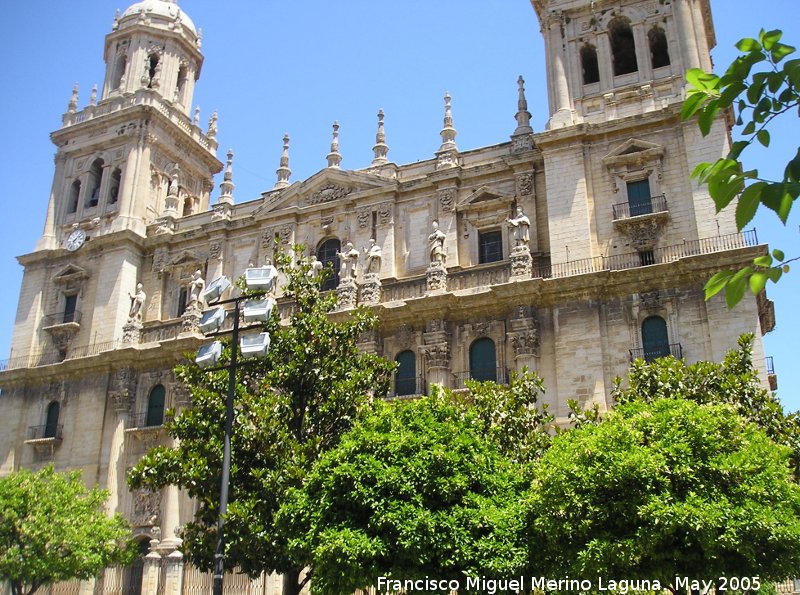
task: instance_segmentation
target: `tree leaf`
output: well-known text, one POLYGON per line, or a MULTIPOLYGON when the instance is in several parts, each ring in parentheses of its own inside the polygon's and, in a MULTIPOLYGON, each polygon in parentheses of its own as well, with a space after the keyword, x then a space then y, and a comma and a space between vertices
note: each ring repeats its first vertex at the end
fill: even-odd
POLYGON ((757 138, 761 145, 765 147, 769 147, 770 141, 770 135, 767 129, 760 129, 757 134, 757 138))
POLYGON ((781 261, 785 260, 785 255, 783 251, 777 248, 773 250, 772 254, 776 260, 781 261))
POLYGON ((733 277, 734 273, 732 270, 724 270, 718 272, 709 279, 704 286, 705 298, 707 300, 721 291, 727 284, 729 280, 733 277))
POLYGON ((744 38, 735 44, 736 48, 743 52, 761 51, 761 46, 757 40, 752 38, 744 38))
POLYGON ((768 276, 766 272, 757 271, 750 276, 749 283, 750 290, 754 295, 758 295, 764 288, 768 279, 768 276))

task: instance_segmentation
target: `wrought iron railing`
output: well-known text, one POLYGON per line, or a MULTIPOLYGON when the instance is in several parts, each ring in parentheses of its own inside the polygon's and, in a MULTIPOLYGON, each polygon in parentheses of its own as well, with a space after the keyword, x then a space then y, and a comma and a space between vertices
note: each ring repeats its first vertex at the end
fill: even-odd
POLYGON ((48 439, 61 440, 62 438, 63 424, 52 425, 48 424, 47 425, 29 426, 27 433, 27 440, 37 440, 48 439))
POLYGON ((537 267, 532 274, 532 278, 559 278, 609 270, 622 270, 654 264, 672 262, 686 257, 754 246, 758 243, 756 231, 752 229, 744 232, 717 236, 689 241, 644 252, 635 252, 618 255, 594 257, 537 267))
POLYGON ((682 347, 680 343, 674 343, 668 344, 664 343, 644 348, 633 349, 629 350, 631 363, 636 359, 643 359, 649 362, 661 357, 672 356, 679 359, 683 358, 682 347))
POLYGON ((459 389, 466 388, 466 381, 471 379, 475 380, 484 381, 490 380, 500 384, 508 384, 509 372, 507 368, 503 367, 497 367, 495 368, 478 368, 471 370, 456 372, 453 373, 454 380, 453 389, 459 389))
POLYGON ((86 345, 73 347, 68 350, 66 355, 58 350, 51 350, 35 352, 29 355, 15 357, 4 360, 0 360, 0 372, 15 369, 40 367, 59 363, 63 361, 93 356, 103 352, 110 351, 116 348, 120 343, 116 340, 111 341, 101 342, 86 345))
POLYGON ((128 425, 129 429, 134 429, 155 428, 163 426, 164 423, 171 420, 172 416, 166 414, 166 412, 162 412, 160 416, 154 413, 144 412, 130 416, 128 425))
POLYGON ((640 203, 636 203, 632 205, 628 202, 623 203, 619 203, 612 205, 613 220, 625 219, 638 216, 664 212, 668 211, 666 197, 663 195, 651 197, 649 201, 640 203))
POLYGON ((64 324, 73 323, 79 324, 81 321, 82 313, 78 310, 72 310, 74 311, 59 312, 46 315, 43 319, 43 328, 64 324))
POLYGON ((425 378, 421 376, 406 378, 394 378, 387 398, 391 399, 417 396, 427 394, 425 378))

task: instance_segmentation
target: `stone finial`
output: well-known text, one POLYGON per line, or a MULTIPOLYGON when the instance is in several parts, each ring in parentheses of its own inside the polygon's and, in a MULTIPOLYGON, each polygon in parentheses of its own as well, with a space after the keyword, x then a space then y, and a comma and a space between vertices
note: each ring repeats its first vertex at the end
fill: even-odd
POLYGON ((439 151, 457 150, 455 139, 457 135, 456 129, 455 131, 451 109, 451 96, 446 92, 444 97, 445 105, 445 113, 444 117, 443 128, 440 133, 442 141, 439 151))
POLYGON ((218 118, 218 114, 215 110, 212 114, 208 124, 207 137, 212 140, 215 139, 218 132, 217 122, 218 118))
POLYGON ((94 106, 96 105, 97 95, 98 90, 96 84, 93 86, 91 91, 89 104, 90 106, 94 106))
POLYGON ((436 153, 437 160, 436 167, 437 170, 455 167, 459 166, 459 155, 455 140, 457 133, 453 125, 453 119, 451 109, 451 98, 449 93, 445 93, 444 99, 445 103, 445 111, 443 128, 441 131, 442 143, 439 149, 436 153))
POLYGON ((530 125, 531 114, 527 111, 528 109, 524 87, 524 78, 520 75, 518 79, 518 110, 515 116, 517 123, 517 127, 514 132, 514 135, 532 133, 533 131, 530 125))
POLYGON ((78 98, 79 89, 77 81, 73 86, 70 99, 68 105, 68 112, 73 113, 77 111, 78 106, 78 102, 79 96, 78 98))
POLYGON ((341 154, 339 153, 338 134, 339 126, 338 121, 334 121, 333 126, 333 135, 330 152, 327 156, 328 167, 331 168, 339 169, 342 158, 341 154))
POLYGON ((198 50, 202 48, 202 43, 203 33, 202 28, 198 28, 197 33, 197 37, 196 46, 198 50))
POLYGON ((289 166, 289 156, 288 152, 289 146, 289 137, 286 133, 283 138, 283 148, 280 160, 279 167, 276 171, 277 176, 277 180, 273 188, 274 189, 281 189, 289 186, 289 180, 291 173, 289 166))
POLYGON ((170 180, 167 195, 165 202, 164 217, 177 217, 178 209, 180 203, 179 190, 179 181, 180 167, 176 162, 172 168, 170 175, 170 180))
POLYGON ((200 105, 196 106, 194 112, 193 120, 192 122, 193 126, 199 126, 200 118, 200 105))
POLYGON ((114 19, 112 23, 112 31, 117 31, 119 26, 120 10, 117 8, 115 12, 114 19))
POLYGON ((377 166, 385 164, 388 162, 387 155, 389 149, 385 142, 386 138, 384 128, 384 113, 382 109, 377 113, 378 121, 378 127, 376 137, 376 143, 373 148, 374 156, 372 163, 373 166, 377 166))
POLYGON ((173 166, 170 177, 170 180, 168 192, 168 196, 178 196, 179 184, 179 179, 180 167, 176 162, 173 166))
POLYGON ((221 193, 217 201, 217 204, 234 204, 233 192, 235 185, 232 180, 233 173, 232 170, 232 163, 234 154, 231 148, 227 153, 227 161, 223 181, 220 185, 221 193))

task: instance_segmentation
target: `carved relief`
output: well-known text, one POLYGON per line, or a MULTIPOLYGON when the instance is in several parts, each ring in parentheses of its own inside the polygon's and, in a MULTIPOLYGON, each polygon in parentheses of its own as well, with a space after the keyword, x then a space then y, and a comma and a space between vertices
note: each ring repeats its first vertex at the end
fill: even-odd
POLYGON ((516 181, 517 195, 521 196, 525 196, 533 194, 533 186, 534 176, 532 172, 516 175, 516 181))
POLYGON ((382 226, 391 223, 392 219, 392 203, 384 203, 378 206, 377 214, 378 218, 378 224, 382 226))
POLYGON ((160 492, 150 490, 145 488, 141 488, 133 491, 133 508, 131 522, 133 526, 139 527, 160 525, 161 509, 161 496, 160 492))
POLYGON ((658 291, 654 291, 652 292, 640 293, 639 296, 640 301, 643 307, 650 310, 660 309, 662 304, 661 303, 661 299, 658 291))
POLYGON ((439 191, 438 196, 439 197, 440 209, 444 212, 448 212, 452 211, 454 206, 456 195, 456 190, 452 188, 448 188, 439 191))
POLYGON ((220 259, 222 252, 222 243, 219 241, 211 242, 209 249, 209 258, 214 259, 220 259))
POLYGON ((528 151, 532 150, 534 146, 533 137, 529 134, 523 134, 525 135, 514 136, 512 139, 512 147, 511 149, 512 153, 516 153, 528 151))
POLYGON ((359 228, 367 228, 369 225, 371 217, 371 211, 368 209, 357 209, 357 220, 359 228))
POLYGON ((287 245, 291 242, 292 230, 290 226, 286 225, 280 227, 278 231, 278 235, 282 244, 287 245))
POLYGON ((450 349, 448 343, 437 343, 437 344, 425 346, 423 350, 425 357, 427 368, 442 367, 449 368, 450 364, 450 349))
POLYGON ((159 247, 155 249, 153 256, 152 272, 162 273, 167 265, 169 257, 169 249, 166 247, 159 247))
POLYGON ((531 329, 531 330, 519 333, 512 336, 511 341, 515 356, 526 355, 538 355, 540 340, 538 329, 531 329))
POLYGON ((410 349, 414 343, 414 337, 412 329, 409 325, 402 325, 395 334, 395 341, 397 346, 401 349, 410 349))
POLYGON ((327 184, 310 196, 306 198, 305 203, 308 205, 312 205, 334 201, 342 198, 350 194, 355 189, 343 187, 335 184, 327 184))

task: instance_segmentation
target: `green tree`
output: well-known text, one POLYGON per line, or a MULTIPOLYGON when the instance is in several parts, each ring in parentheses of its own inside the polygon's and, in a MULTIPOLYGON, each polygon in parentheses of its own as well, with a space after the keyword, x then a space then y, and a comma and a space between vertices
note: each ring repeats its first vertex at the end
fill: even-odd
MULTIPOLYGON (((301 578, 302 570, 312 562, 286 546, 293 531, 283 531, 273 522, 290 489, 302 487, 309 472, 321 454, 333 448, 363 410, 368 409, 373 398, 387 394, 392 364, 374 355, 359 352, 357 345, 360 335, 376 325, 376 317, 366 309, 357 309, 345 315, 331 314, 337 301, 333 292, 320 292, 320 278, 313 276, 308 260, 278 253, 274 263, 287 277, 283 285, 289 317, 288 324, 281 324, 276 313, 264 326, 271 336, 269 356, 257 365, 240 367, 236 379, 234 430, 232 441, 229 505, 225 523, 226 569, 236 566, 251 576, 274 571, 284 574, 284 594, 297 594, 309 577, 301 578)), ((193 364, 178 367, 177 374, 190 390, 193 405, 165 426, 178 445, 152 449, 128 476, 131 485, 157 488, 170 484, 183 488, 199 503, 195 518, 183 529, 183 549, 191 563, 207 571, 213 567, 223 444, 227 371, 205 372, 193 364)))
POLYGON ((615 380, 612 396, 615 402, 620 404, 641 401, 649 403, 678 396, 702 404, 731 404, 740 416, 762 428, 773 441, 791 448, 793 465, 796 476, 800 478, 800 419, 796 413, 785 414, 779 400, 770 392, 765 389, 752 362, 752 348, 753 336, 746 334, 739 338, 738 349, 730 350, 721 364, 702 361, 689 365, 685 361, 670 357, 659 358, 651 362, 637 359, 629 372, 627 386, 623 386, 621 379, 615 380))
MULTIPOLYGON (((692 68, 686 73, 690 86, 682 110, 683 119, 695 117, 704 136, 709 133, 712 123, 721 112, 733 110, 736 125, 741 127, 742 139, 734 142, 727 156, 712 163, 700 163, 691 174, 706 185, 719 213, 738 197, 735 218, 740 231, 750 222, 761 204, 775 212, 785 225, 793 204, 800 194, 800 148, 787 160, 782 180, 763 179, 757 169, 747 169, 741 161, 745 150, 756 142, 765 147, 770 145, 770 128, 777 125, 776 119, 786 114, 794 118, 800 105, 800 59, 786 60, 796 49, 781 42, 782 31, 760 31, 758 39, 748 38, 740 40, 735 46, 743 53, 735 59, 722 76, 692 68)), ((725 289, 726 304, 731 308, 741 300, 748 285, 754 294, 761 292, 768 281, 777 282, 784 272, 790 271, 787 263, 797 258, 787 259, 781 250, 773 250, 772 254, 761 255, 752 264, 737 271, 723 270, 714 275, 705 286, 706 299, 725 289)))
POLYGON ((280 517, 286 531, 295 531, 292 547, 312 558, 314 592, 345 595, 374 584, 378 576, 409 579, 461 580, 466 576, 511 577, 524 566, 524 551, 514 538, 521 533, 518 499, 524 484, 520 470, 485 436, 486 424, 474 408, 469 408, 436 391, 433 395, 409 402, 381 404, 344 436, 337 447, 323 456, 301 489, 294 492, 292 502, 281 510, 280 517))
POLYGON ((137 551, 130 543, 130 530, 121 515, 108 516, 103 507, 109 493, 98 488, 88 489, 81 478, 81 472, 56 473, 51 465, 36 472, 21 470, 0 478, 0 579, 10 582, 12 595, 30 595, 42 586, 66 580, 91 578, 108 565, 129 562, 137 551))
POLYGON ((538 575, 596 579, 658 579, 663 587, 677 591, 686 589, 674 582, 675 576, 717 581, 720 576, 756 577, 765 582, 782 580, 800 573, 800 486, 792 480, 788 465, 790 450, 771 441, 762 430, 744 420, 730 404, 705 405, 681 398, 663 398, 650 403, 638 401, 622 405, 602 422, 559 434, 538 464, 526 509, 530 564, 538 575))

